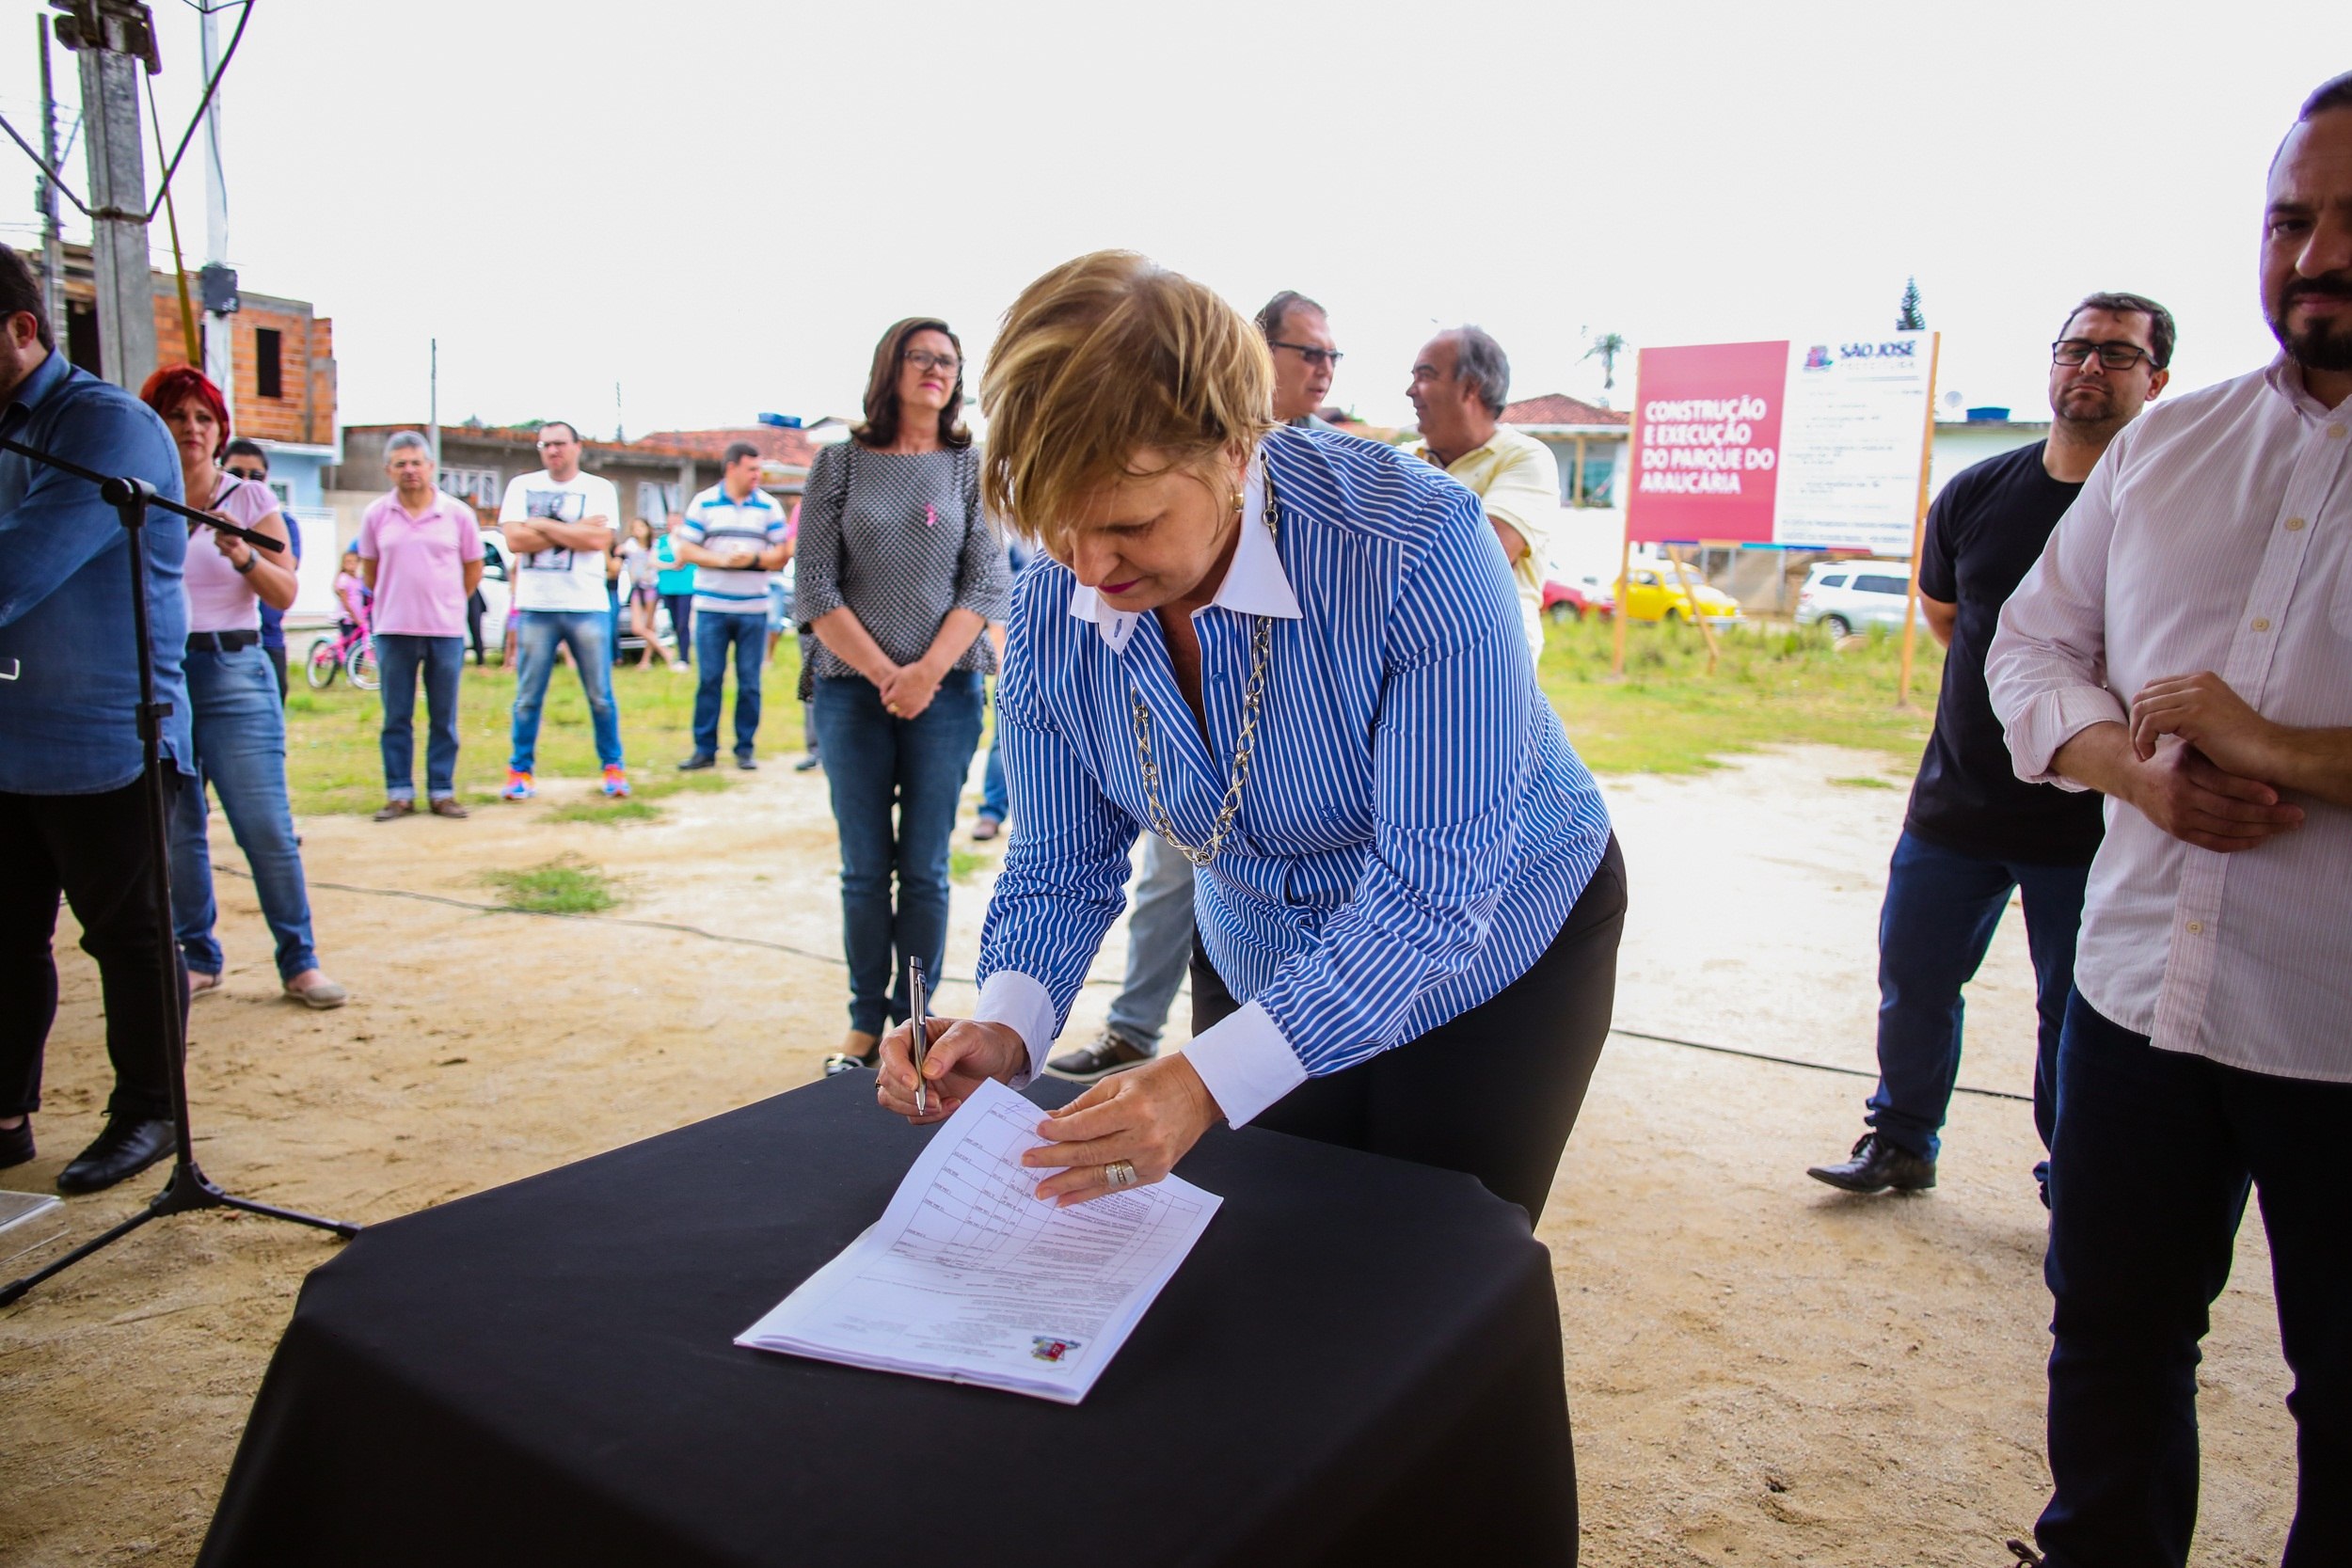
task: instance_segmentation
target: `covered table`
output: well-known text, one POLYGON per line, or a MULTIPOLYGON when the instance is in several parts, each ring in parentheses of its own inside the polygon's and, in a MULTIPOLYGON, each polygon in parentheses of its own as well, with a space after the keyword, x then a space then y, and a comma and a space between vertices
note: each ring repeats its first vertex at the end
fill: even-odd
MULTIPOLYGON (((853 1072, 570 1166, 372 1227, 310 1276, 257 1399, 199 1564, 514 1564, 542 1563, 958 1565, 1449 1562, 1573 1563, 1578 1513, 1549 1258, 1517 1210, 1459 1175, 1259 1131, 1214 1130, 1184 1163, 1184 1176, 1226 1199, 1210 1228, 1081 1406, 742 1350, 730 1340, 873 1222, 928 1135, 874 1106, 871 1076, 853 1072)), ((1073 1087, 1041 1082, 1031 1099, 1058 1104, 1073 1087)))

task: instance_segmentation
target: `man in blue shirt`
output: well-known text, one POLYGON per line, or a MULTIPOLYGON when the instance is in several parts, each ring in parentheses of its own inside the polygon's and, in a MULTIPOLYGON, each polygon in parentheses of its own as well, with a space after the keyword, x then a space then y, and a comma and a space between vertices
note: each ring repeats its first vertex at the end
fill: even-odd
MULTIPOLYGON (((288 696, 289 685, 283 625, 284 611, 274 607, 264 598, 259 604, 261 644, 273 666, 282 705, 288 696)), ((223 466, 230 474, 265 485, 270 467, 265 451, 252 440, 241 437, 230 441, 223 466)), ((289 539, 293 565, 298 569, 303 551, 302 534, 291 506, 282 506, 279 513, 289 539)))
MULTIPOLYGON (((81 946, 98 962, 115 1083, 103 1131, 56 1179, 67 1194, 101 1191, 154 1164, 174 1147, 160 976, 179 962, 154 914, 163 871, 152 862, 141 782, 138 665, 124 530, 93 483, 0 451, 0 816, 9 823, 9 846, 0 856, 0 1168, 35 1158, 30 1114, 38 1108, 44 1049, 58 993, 51 944, 61 894, 83 928, 81 946)), ((16 252, 0 245, 0 427, 15 438, 103 473, 139 477, 175 502, 183 491, 177 451, 161 420, 130 394, 68 364, 54 343, 38 285, 16 252)), ((161 737, 168 787, 189 770, 188 703, 182 670, 187 619, 182 576, 188 530, 175 517, 156 514, 146 536, 148 610, 158 702, 168 705, 161 737)))

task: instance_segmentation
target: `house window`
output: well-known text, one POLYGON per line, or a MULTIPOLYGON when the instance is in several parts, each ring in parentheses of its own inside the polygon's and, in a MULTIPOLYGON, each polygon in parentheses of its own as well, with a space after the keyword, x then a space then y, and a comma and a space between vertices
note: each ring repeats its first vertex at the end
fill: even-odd
POLYGON ((257 390, 261 398, 281 399, 285 396, 281 366, 282 334, 276 329, 257 328, 255 334, 257 390))
POLYGON ((635 515, 643 516, 658 526, 679 511, 680 492, 677 483, 640 481, 637 486, 637 508, 635 515))
POLYGON ((497 508, 502 502, 503 489, 499 469, 492 468, 444 467, 439 470, 438 484, 443 492, 482 508, 497 508))

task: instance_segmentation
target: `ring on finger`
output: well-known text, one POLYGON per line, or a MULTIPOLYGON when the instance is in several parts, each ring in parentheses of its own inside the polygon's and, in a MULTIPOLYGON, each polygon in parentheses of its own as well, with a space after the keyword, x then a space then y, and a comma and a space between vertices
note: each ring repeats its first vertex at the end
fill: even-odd
POLYGON ((1136 1168, 1131 1161, 1120 1160, 1110 1163, 1104 1167, 1104 1178, 1107 1185, 1115 1191, 1135 1184, 1138 1179, 1136 1168))

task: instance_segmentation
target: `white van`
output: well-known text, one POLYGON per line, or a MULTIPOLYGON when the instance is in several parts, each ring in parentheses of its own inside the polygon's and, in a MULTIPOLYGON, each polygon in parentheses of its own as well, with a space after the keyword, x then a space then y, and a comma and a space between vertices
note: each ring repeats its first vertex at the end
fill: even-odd
POLYGON ((1812 567, 1799 595, 1794 620, 1800 626, 1820 622, 1838 637, 1874 626, 1899 629, 1903 622, 1910 571, 1908 562, 1867 560, 1820 562, 1812 567))

